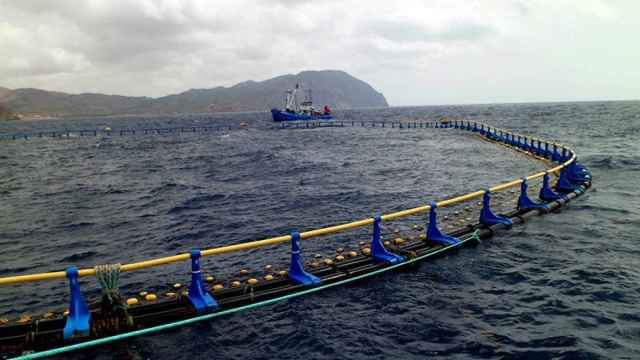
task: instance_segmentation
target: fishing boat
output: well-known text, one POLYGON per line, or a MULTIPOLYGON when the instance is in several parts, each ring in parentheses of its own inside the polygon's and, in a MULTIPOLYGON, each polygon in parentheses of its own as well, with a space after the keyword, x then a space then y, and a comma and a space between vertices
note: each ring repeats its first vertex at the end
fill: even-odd
POLYGON ((297 94, 300 87, 298 83, 294 88, 285 92, 284 110, 276 108, 271 108, 272 117, 274 122, 290 121, 329 120, 333 118, 331 111, 328 105, 325 105, 321 111, 316 110, 313 105, 312 94, 311 88, 306 91, 304 102, 300 103, 298 101, 297 94))

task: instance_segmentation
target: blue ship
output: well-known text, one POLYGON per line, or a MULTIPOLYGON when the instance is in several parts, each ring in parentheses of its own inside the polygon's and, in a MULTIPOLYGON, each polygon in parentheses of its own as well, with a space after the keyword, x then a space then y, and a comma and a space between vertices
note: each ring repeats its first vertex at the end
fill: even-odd
POLYGON ((326 105, 324 106, 322 111, 317 111, 313 106, 311 89, 307 90, 307 93, 303 102, 299 104, 297 100, 297 93, 299 89, 299 84, 296 84, 295 89, 285 91, 285 102, 284 111, 277 108, 271 108, 272 117, 274 122, 290 121, 323 120, 328 120, 333 119, 330 108, 326 105))

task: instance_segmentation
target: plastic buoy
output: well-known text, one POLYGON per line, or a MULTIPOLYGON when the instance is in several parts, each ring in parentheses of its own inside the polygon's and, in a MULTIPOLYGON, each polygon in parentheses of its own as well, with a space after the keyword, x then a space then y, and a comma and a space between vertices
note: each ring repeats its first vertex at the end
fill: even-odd
POLYGON ((65 316, 65 317, 69 315, 69 310, 67 309, 63 312, 63 316, 65 316))
POLYGON ((273 280, 274 276, 273 278, 273 275, 269 274, 264 276, 264 280, 269 281, 273 280))
POLYGON ((247 284, 248 284, 252 286, 256 285, 258 284, 258 280, 254 278, 251 278, 247 280, 247 284))
POLYGON ((426 240, 427 238, 426 234, 423 233, 419 235, 420 240, 426 240))
POLYGON ((157 296, 154 294, 148 294, 145 296, 145 300, 148 301, 152 302, 157 300, 157 296))
POLYGON ((215 292, 216 291, 220 290, 224 288, 224 285, 220 284, 215 284, 215 286, 214 284, 212 288, 215 292))
POLYGON ((265 267, 265 271, 266 270, 268 271, 272 269, 272 265, 266 265, 265 267))
POLYGON ((337 257, 336 255, 336 261, 342 261, 346 258, 342 255, 338 255, 337 257))
POLYGON ((333 260, 331 259, 324 259, 324 264, 329 265, 329 266, 333 265, 333 260))
POLYGON ((371 253, 371 249, 367 247, 368 248, 363 248, 362 251, 363 254, 367 256, 369 256, 371 253))
POLYGON ((357 256, 357 252, 353 251, 350 251, 348 255, 351 257, 355 257, 357 256))
POLYGON ((400 245, 405 242, 404 241, 402 238, 396 238, 395 240, 394 238, 394 242, 396 245, 400 245))
POLYGON ((43 320, 44 319, 48 319, 53 317, 54 315, 54 313, 52 312, 47 312, 42 315, 43 320))
POLYGON ((318 258, 322 258, 322 255, 318 253, 317 253, 313 255, 315 256, 313 257, 318 258))
POLYGON ((0 325, 4 325, 9 323, 9 319, 5 318, 0 318, 0 325))
POLYGON ((148 293, 147 291, 143 291, 139 293, 140 298, 141 297, 145 297, 148 293))
POLYGON ((182 286, 182 284, 180 283, 176 283, 173 285, 174 289, 180 289, 182 286))
POLYGON ((337 248, 336 251, 338 253, 342 253, 344 250, 344 248, 337 248))
POLYGON ((391 242, 387 240, 382 243, 386 246, 388 246, 392 243, 391 242))
POLYGON ((17 322, 21 324, 24 324, 29 322, 30 320, 31 322, 31 316, 27 314, 21 314, 17 322))
POLYGON ((167 292, 165 295, 168 297, 175 297, 176 295, 176 293, 172 292, 167 292))
POLYGON ((207 276, 205 279, 206 282, 212 282, 216 279, 212 276, 207 276))
POLYGON ((249 270, 247 269, 241 269, 240 272, 241 275, 247 275, 249 274, 249 270))
POLYGON ((288 274, 289 273, 285 270, 281 270, 283 271, 279 271, 278 274, 278 275, 283 276, 287 276, 288 274))
POLYGON ((232 287, 235 288, 239 288, 241 286, 241 282, 239 281, 233 281, 231 284, 232 287))
POLYGON ((126 304, 132 306, 130 305, 135 305, 139 303, 139 300, 136 298, 130 298, 126 300, 126 304))

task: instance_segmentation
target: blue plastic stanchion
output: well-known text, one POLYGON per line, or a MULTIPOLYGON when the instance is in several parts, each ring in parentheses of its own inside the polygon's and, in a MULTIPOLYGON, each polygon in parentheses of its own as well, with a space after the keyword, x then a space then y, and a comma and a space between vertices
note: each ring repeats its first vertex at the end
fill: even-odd
POLYGON ((508 218, 494 214, 490 206, 490 202, 491 196, 489 190, 486 190, 483 196, 483 208, 481 209, 479 221, 482 225, 490 226, 498 224, 503 224, 507 226, 512 226, 512 221, 508 218))
POLYGON ((301 260, 300 251, 300 236, 299 232, 292 232, 291 235, 292 239, 291 258, 291 263, 289 272, 288 276, 291 280, 295 281, 304 285, 316 285, 321 283, 321 279, 305 271, 301 260))
POLYGON ((404 257, 400 255, 389 252, 384 246, 381 240, 381 231, 380 227, 381 217, 379 216, 375 216, 373 224, 373 234, 371 244, 371 253, 374 260, 380 262, 386 262, 392 264, 398 263, 404 261, 404 257))
POLYGON ((587 169, 580 165, 575 160, 567 167, 567 178, 572 182, 578 184, 583 184, 590 180, 591 176, 587 169))
POLYGON ((537 155, 543 157, 545 156, 545 152, 542 146, 542 141, 540 140, 537 141, 537 146, 536 153, 537 155))
POLYGON ((553 191, 550 186, 550 177, 548 173, 548 172, 544 174, 543 181, 543 185, 541 189, 540 188, 539 198, 544 201, 549 202, 555 201, 563 198, 564 196, 553 191))
POLYGON ((547 142, 545 142, 544 156, 549 159, 552 157, 552 153, 549 148, 549 143, 547 142))
POLYGON ((188 297, 198 314, 216 311, 219 307, 217 302, 213 298, 206 289, 203 280, 199 261, 201 254, 199 249, 193 249, 191 252, 192 276, 191 283, 189 289, 188 297))
POLYGON ((89 335, 90 327, 91 314, 88 310, 88 307, 79 287, 78 278, 78 269, 75 267, 71 267, 66 270, 66 275, 69 280, 71 300, 69 308, 69 312, 63 332, 63 338, 67 340, 77 335, 81 336, 85 336, 89 335))
POLYGON ((551 156, 552 161, 559 162, 561 159, 561 157, 559 153, 558 154, 557 144, 553 144, 553 148, 552 157, 551 156))
POLYGON ((561 193, 567 193, 572 192, 579 189, 581 187, 580 186, 571 182, 568 178, 568 171, 567 167, 564 167, 561 171, 558 180, 556 184, 556 191, 560 192, 561 193))
POLYGON ((429 219, 429 223, 427 227, 427 240, 445 245, 451 245, 459 243, 460 241, 459 239, 452 236, 446 235, 439 230, 437 226, 437 212, 436 214, 437 202, 431 202, 430 205, 429 219))
POLYGON ((521 189, 520 187, 521 192, 518 201, 518 209, 522 210, 537 209, 542 209, 547 211, 549 210, 549 206, 545 204, 541 203, 537 203, 531 200, 527 194, 528 186, 526 178, 522 178, 521 189))
POLYGON ((472 130, 474 132, 478 132, 479 130, 477 126, 477 124, 478 123, 474 122, 472 130))

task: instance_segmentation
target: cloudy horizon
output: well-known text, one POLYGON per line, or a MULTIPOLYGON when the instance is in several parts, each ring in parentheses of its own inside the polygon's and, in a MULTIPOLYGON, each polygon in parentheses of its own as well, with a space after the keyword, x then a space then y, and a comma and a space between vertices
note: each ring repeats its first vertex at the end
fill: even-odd
POLYGON ((634 44, 640 31, 640 3, 632 1, 583 0, 443 1, 411 1, 392 3, 381 1, 203 1, 152 1, 98 0, 84 1, 0 0, 0 53, 5 54, 0 66, 0 86, 15 88, 32 87, 73 93, 94 92, 124 95, 157 97, 182 92, 190 88, 208 88, 233 85, 246 80, 262 81, 276 76, 308 70, 339 69, 365 81, 384 94, 391 106, 407 105, 640 99, 640 49, 634 44))

